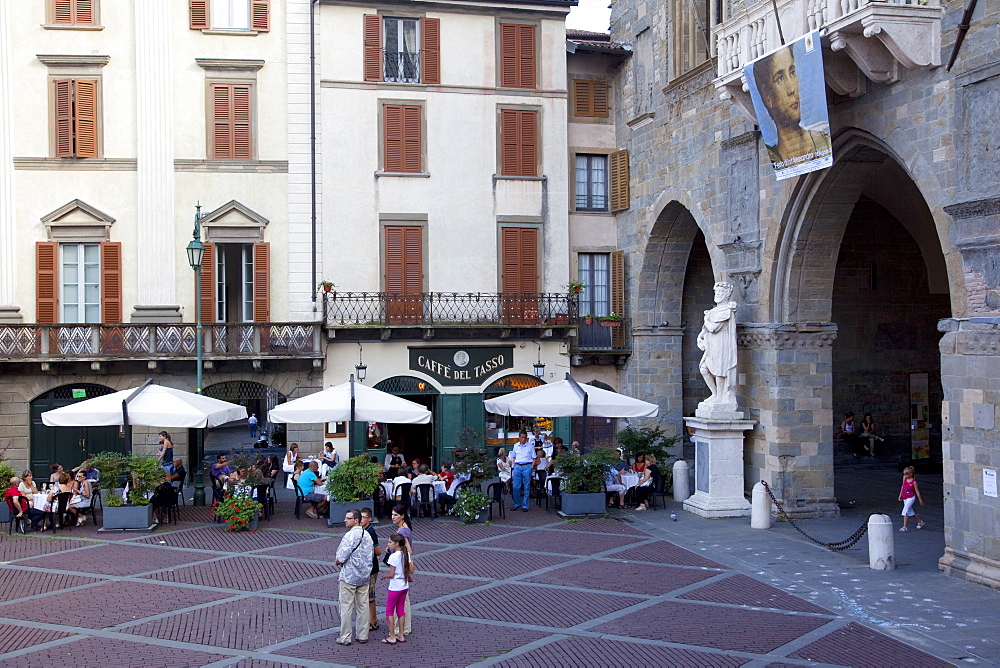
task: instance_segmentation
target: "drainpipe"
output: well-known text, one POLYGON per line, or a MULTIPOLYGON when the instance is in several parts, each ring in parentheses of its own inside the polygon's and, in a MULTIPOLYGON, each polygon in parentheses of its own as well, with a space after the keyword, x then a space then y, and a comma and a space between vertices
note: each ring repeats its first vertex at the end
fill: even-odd
POLYGON ((311 134, 310 145, 311 169, 311 276, 313 311, 317 312, 317 292, 316 288, 318 284, 317 269, 317 179, 316 156, 316 93, 315 70, 315 7, 321 0, 310 0, 310 126, 311 134))

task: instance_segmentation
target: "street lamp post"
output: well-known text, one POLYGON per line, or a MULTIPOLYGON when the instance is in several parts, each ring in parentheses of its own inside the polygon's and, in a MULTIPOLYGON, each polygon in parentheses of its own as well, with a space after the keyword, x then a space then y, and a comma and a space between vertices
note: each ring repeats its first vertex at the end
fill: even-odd
MULTIPOLYGON (((202 389, 203 351, 203 341, 201 307, 201 270, 205 247, 201 239, 201 210, 200 203, 196 205, 196 211, 192 241, 186 247, 189 263, 195 273, 196 289, 196 357, 197 361, 196 382, 196 392, 201 395, 202 389)), ((193 502, 195 506, 205 506, 204 470, 203 469, 204 451, 203 430, 198 428, 195 445, 194 469, 195 475, 195 488, 193 502)))

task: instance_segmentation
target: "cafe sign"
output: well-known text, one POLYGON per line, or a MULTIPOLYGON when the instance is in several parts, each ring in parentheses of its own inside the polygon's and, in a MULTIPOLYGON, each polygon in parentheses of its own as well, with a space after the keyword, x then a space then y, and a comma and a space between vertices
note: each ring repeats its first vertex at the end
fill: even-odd
POLYGON ((472 347, 409 347, 409 368, 427 375, 446 386, 479 386, 500 371, 513 368, 513 353, 514 346, 472 347))

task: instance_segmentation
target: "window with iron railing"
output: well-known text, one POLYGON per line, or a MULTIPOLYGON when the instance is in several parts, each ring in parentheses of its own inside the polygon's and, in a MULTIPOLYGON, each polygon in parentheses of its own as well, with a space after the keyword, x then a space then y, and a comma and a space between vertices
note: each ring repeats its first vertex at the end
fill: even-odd
POLYGON ((575 168, 576 172, 575 187, 575 210, 580 211, 608 211, 608 186, 607 155, 577 154, 575 168))
POLYGON ((389 81, 407 83, 418 83, 420 79, 420 57, 419 53, 384 51, 384 80, 389 81))
POLYGON ((384 64, 383 81, 389 81, 407 83, 420 83, 420 58, 419 27, 420 23, 418 19, 384 17, 384 41, 383 60, 384 64))

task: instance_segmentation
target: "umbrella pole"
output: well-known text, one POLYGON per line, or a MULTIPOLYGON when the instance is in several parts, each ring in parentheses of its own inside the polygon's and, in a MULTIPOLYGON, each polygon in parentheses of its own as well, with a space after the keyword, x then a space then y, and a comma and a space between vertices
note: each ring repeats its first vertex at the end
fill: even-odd
POLYGON ((354 382, 354 375, 350 374, 350 390, 351 394, 350 403, 350 418, 348 430, 349 448, 349 458, 353 456, 354 451, 353 447, 354 437, 355 405, 354 382))
POLYGON ((125 441, 126 451, 131 455, 132 449, 132 431, 128 416, 127 400, 122 400, 123 426, 123 430, 125 441))

